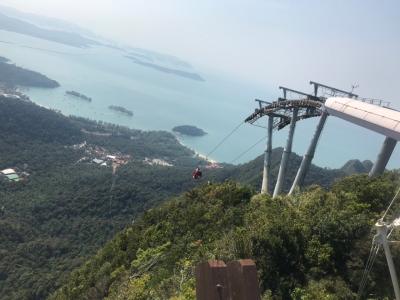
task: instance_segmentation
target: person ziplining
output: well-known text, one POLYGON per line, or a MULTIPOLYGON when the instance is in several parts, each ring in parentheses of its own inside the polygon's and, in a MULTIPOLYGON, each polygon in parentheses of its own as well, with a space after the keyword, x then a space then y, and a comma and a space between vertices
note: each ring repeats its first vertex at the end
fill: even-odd
POLYGON ((193 171, 192 176, 192 178, 196 180, 200 179, 202 176, 202 172, 200 168, 198 167, 193 171))
MULTIPOLYGON (((234 133, 242 126, 245 122, 242 121, 218 143, 210 152, 209 151, 205 157, 205 160, 208 161, 208 157, 214 152, 234 133)), ((202 172, 199 166, 193 171, 192 176, 192 178, 196 180, 201 179, 202 175, 202 172)))

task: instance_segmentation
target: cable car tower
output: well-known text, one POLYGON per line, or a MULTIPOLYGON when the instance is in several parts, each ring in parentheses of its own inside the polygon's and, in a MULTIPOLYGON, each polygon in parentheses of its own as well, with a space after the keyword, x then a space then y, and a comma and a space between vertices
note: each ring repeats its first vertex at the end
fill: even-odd
POLYGON ((301 164, 291 188, 289 194, 293 193, 296 187, 301 187, 314 155, 318 141, 322 131, 328 115, 324 110, 324 103, 328 96, 344 96, 352 98, 356 98, 359 96, 351 92, 345 91, 316 82, 310 81, 313 86, 313 94, 307 93, 281 86, 279 87, 283 92, 283 97, 271 102, 256 99, 258 106, 253 114, 246 118, 244 122, 257 126, 256 121, 264 116, 268 117, 267 129, 268 133, 267 138, 267 144, 264 157, 264 163, 261 193, 269 193, 269 187, 271 184, 271 160, 272 148, 273 130, 280 130, 290 125, 286 144, 282 156, 278 175, 275 187, 273 193, 273 198, 281 193, 292 148, 293 138, 295 132, 296 122, 305 119, 316 117, 320 117, 320 119, 308 149, 302 160, 301 164))
MULTIPOLYGON (((304 156, 288 195, 293 193, 296 188, 300 188, 303 184, 304 179, 311 164, 319 138, 329 114, 370 130, 385 136, 384 142, 376 160, 369 174, 371 178, 383 173, 395 147, 400 138, 400 111, 390 108, 390 102, 377 99, 360 98, 353 92, 357 85, 353 85, 351 91, 345 91, 316 82, 310 81, 313 86, 313 94, 310 94, 284 87, 279 87, 283 92, 283 97, 271 102, 255 99, 259 106, 250 116, 245 119, 245 123, 260 126, 255 122, 264 116, 268 117, 268 126, 267 145, 265 151, 262 186, 261 193, 269 193, 269 186, 271 182, 271 161, 273 130, 280 130, 290 125, 286 144, 282 156, 278 175, 273 194, 273 198, 281 193, 288 163, 291 152, 296 122, 308 118, 319 117, 319 121, 313 135, 307 151, 304 156)), ((390 243, 398 242, 389 239, 393 231, 400 226, 400 216, 391 222, 384 222, 385 218, 394 203, 400 197, 400 187, 382 217, 375 223, 376 234, 373 240, 370 252, 360 284, 358 294, 359 298, 364 294, 369 275, 380 248, 383 248, 392 282, 396 300, 400 300, 400 290, 398 279, 390 249, 390 243)))

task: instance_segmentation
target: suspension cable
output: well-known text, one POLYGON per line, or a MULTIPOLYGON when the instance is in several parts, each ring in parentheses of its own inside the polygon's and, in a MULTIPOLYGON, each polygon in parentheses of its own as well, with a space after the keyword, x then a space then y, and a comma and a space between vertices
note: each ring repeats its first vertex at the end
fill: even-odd
POLYGON ((263 137, 254 144, 251 146, 246 150, 240 154, 235 158, 231 161, 230 160, 230 164, 231 164, 239 159, 244 155, 247 153, 263 141, 268 137, 266 136, 263 137))
POLYGON ((378 244, 375 248, 374 253, 373 251, 373 256, 372 256, 370 264, 368 269, 367 272, 364 282, 364 288, 363 288, 364 290, 367 283, 368 277, 368 276, 372 269, 378 253, 380 249, 380 244, 378 244))
POLYGON ((245 122, 243 121, 238 125, 228 134, 213 148, 210 152, 206 154, 206 158, 208 157, 220 147, 228 138, 242 126, 245 122))
POLYGON ((268 129, 268 127, 260 125, 253 123, 254 124, 250 124, 253 126, 265 129, 268 129))
POLYGON ((385 212, 382 217, 381 220, 383 220, 387 214, 393 204, 400 192, 400 187, 399 187, 395 195, 391 201, 385 212))
POLYGON ((368 280, 368 276, 371 271, 378 253, 380 249, 380 245, 373 242, 372 246, 371 247, 369 255, 362 277, 359 287, 357 295, 358 300, 359 298, 360 300, 362 296, 368 280))
POLYGON ((391 235, 395 228, 395 226, 392 226, 392 227, 388 235, 387 234, 387 239, 389 239, 391 235))

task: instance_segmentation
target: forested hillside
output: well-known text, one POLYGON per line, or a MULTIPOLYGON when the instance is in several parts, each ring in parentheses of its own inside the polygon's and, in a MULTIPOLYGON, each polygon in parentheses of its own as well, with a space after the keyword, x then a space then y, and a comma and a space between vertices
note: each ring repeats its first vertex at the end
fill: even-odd
MULTIPOLYGON (((80 266, 115 234, 138 219, 143 212, 169 199, 204 183, 216 183, 231 179, 249 185, 249 193, 259 189, 262 171, 262 157, 241 166, 226 165, 221 169, 204 169, 204 178, 198 182, 191 180, 191 172, 198 163, 192 151, 180 145, 174 136, 167 132, 146 132, 74 117, 67 117, 29 102, 0 97, 0 171, 11 167, 19 174, 25 174, 21 181, 14 183, 0 178, 0 299, 43 299, 65 282, 70 271, 80 266)), ((346 174, 339 170, 327 170, 313 166, 306 182, 329 186, 336 178, 346 174)), ((289 177, 284 188, 289 188, 300 160, 299 156, 293 155, 290 164, 289 177)), ((282 149, 275 149, 273 157, 273 178, 275 178, 282 149)))
POLYGON ((69 271, 78 266, 91 254, 127 224, 131 223, 137 214, 168 197, 182 192, 194 186, 190 178, 192 167, 186 166, 195 163, 191 151, 179 145, 173 135, 163 132, 146 132, 131 130, 111 125, 100 124, 76 118, 67 118, 57 113, 37 106, 32 103, 12 100, 2 97, 0 103, 0 170, 11 168, 30 175, 25 180, 18 182, 9 182, 0 179, 0 249, 2 258, 0 262, 0 299, 42 299, 62 282, 69 271), (130 156, 128 163, 121 165, 113 176, 111 167, 104 167, 88 161, 79 162, 82 157, 90 156, 87 151, 104 151, 108 154, 122 153, 130 156), (165 159, 176 167, 151 166, 143 161, 145 157, 165 159), (76 146, 87 142, 85 147, 76 146))
MULTIPOLYGON (((336 179, 350 175, 369 172, 372 164, 369 160, 362 163, 358 160, 351 160, 345 164, 341 169, 328 169, 319 167, 315 165, 311 165, 304 182, 304 186, 315 185, 319 185, 323 187, 329 187, 336 179), (357 168, 352 168, 353 165, 362 166, 357 168)), ((263 167, 264 156, 262 155, 247 163, 236 166, 227 166, 222 170, 217 171, 215 176, 220 180, 223 179, 228 179, 233 180, 250 185, 258 190, 261 184, 263 167)), ((289 191, 301 162, 302 157, 294 153, 292 153, 289 160, 287 171, 283 187, 283 191, 289 191)), ((279 170, 283 148, 275 148, 272 152, 271 181, 269 189, 272 191, 274 187, 279 170)))
MULTIPOLYGON (((328 191, 316 186, 296 196, 272 199, 268 196, 255 195, 251 189, 231 182, 201 186, 148 211, 132 225, 120 233, 79 269, 73 272, 66 284, 49 298, 56 299, 195 299, 194 266, 199 262, 210 259, 221 259, 227 261, 244 258, 253 258, 257 265, 263 299, 355 299, 374 233, 373 226, 393 196, 399 181, 399 173, 388 173, 380 178, 370 179, 365 175, 356 175, 339 181, 328 191)), ((392 298, 392 288, 384 256, 380 253, 372 271, 366 294, 371 299, 392 298)), ((400 207, 397 203, 389 215, 390 219, 400 207)), ((393 247, 394 258, 400 255, 399 247, 393 247)))
MULTIPOLYGON (((5 85, 13 87, 17 85, 27 86, 34 87, 51 88, 55 88, 59 86, 59 84, 57 81, 50 79, 46 76, 37 72, 22 68, 10 63, 8 59, 0 56, 0 82, 5 85)), ((0 18, 1 20, 1 13, 0 18)))

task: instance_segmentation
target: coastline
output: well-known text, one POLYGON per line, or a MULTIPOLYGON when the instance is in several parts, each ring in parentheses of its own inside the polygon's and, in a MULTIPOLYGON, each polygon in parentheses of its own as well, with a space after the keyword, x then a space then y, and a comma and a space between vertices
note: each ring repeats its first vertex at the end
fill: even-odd
MULTIPOLYGON (((188 146, 180 139, 180 135, 173 132, 172 132, 175 137, 177 141, 181 146, 186 148, 194 152, 194 156, 192 157, 197 158, 203 160, 213 165, 214 164, 220 163, 216 160, 209 158, 207 158, 207 156, 188 146)), ((27 101, 31 102, 36 105, 42 108, 59 113, 66 117, 70 117, 71 115, 64 114, 62 111, 49 107, 34 101, 32 101, 30 97, 26 94, 19 91, 21 94, 27 98, 27 101)), ((85 130, 82 130, 83 132, 88 133, 90 133, 85 130)), ((135 128, 130 128, 133 129, 135 128)))
POLYGON ((208 158, 207 157, 205 154, 203 154, 192 148, 187 146, 187 145, 183 143, 181 139, 179 139, 179 136, 175 134, 174 134, 177 140, 180 145, 189 149, 195 153, 195 155, 194 156, 198 158, 203 160, 212 164, 218 164, 218 161, 208 158))

